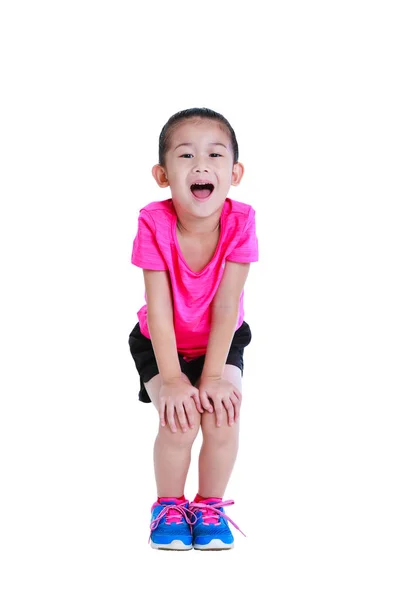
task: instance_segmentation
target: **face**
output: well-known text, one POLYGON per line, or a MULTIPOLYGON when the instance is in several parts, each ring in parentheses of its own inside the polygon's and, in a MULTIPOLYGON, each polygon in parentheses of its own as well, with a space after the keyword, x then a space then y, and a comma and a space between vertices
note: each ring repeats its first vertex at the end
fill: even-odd
POLYGON ((169 147, 166 155, 165 168, 157 164, 153 169, 153 175, 161 187, 170 187, 175 208, 182 215, 197 217, 207 217, 222 209, 231 185, 238 185, 243 174, 243 166, 239 163, 233 164, 233 152, 229 135, 216 121, 200 119, 192 119, 181 123, 173 132, 169 141, 169 147))

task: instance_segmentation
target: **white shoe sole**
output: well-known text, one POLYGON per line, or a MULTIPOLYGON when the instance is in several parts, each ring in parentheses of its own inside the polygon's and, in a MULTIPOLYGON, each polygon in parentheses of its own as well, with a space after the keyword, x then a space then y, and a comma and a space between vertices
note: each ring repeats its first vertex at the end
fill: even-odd
POLYGON ((218 539, 213 539, 207 544, 199 545, 201 544, 194 544, 194 549, 199 550, 228 550, 233 548, 235 543, 227 544, 218 539))
POLYGON ((184 544, 181 540, 174 540, 169 544, 158 544, 152 541, 150 543, 151 547, 155 549, 166 550, 184 551, 191 550, 193 546, 191 544, 189 545, 184 544))

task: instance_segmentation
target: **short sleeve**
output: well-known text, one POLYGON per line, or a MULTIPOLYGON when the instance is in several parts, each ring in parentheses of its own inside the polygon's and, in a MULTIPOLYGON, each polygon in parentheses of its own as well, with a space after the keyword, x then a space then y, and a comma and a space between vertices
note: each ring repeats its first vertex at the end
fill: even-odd
POLYGON ((256 234, 255 211, 251 206, 250 208, 246 223, 242 233, 239 238, 237 244, 226 258, 228 261, 245 263, 250 262, 258 262, 258 240, 256 234))
POLYGON ((155 270, 169 270, 160 250, 156 237, 155 226, 151 216, 147 214, 144 210, 141 210, 138 221, 138 229, 137 234, 134 240, 131 258, 131 263, 144 269, 155 270))

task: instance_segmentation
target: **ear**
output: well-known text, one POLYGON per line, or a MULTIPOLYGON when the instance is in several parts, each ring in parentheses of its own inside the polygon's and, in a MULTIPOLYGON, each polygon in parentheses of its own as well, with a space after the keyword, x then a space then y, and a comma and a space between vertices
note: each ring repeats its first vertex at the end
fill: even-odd
POLYGON ((232 177, 231 186, 235 186, 239 185, 244 173, 244 167, 242 163, 238 162, 236 162, 233 166, 232 177))
POLYGON ((153 166, 152 170, 152 174, 157 183, 160 187, 164 188, 169 186, 167 175, 165 169, 159 164, 157 164, 153 166))

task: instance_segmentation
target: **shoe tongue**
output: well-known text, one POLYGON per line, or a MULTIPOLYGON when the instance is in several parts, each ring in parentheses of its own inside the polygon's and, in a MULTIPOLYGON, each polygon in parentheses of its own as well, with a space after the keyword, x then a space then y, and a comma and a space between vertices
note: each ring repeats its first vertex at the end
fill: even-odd
MULTIPOLYGON (((220 516, 211 508, 209 509, 205 508, 202 509, 203 517, 203 521, 209 524, 216 525, 220 520, 220 516)), ((208 498, 200 502, 203 504, 216 504, 221 502, 221 498, 208 498)))
POLYGON ((213 510, 211 508, 209 509, 205 508, 203 509, 202 510, 203 516, 203 520, 205 523, 212 524, 214 525, 218 523, 220 519, 219 515, 213 510))
MULTIPOLYGON (((183 519, 182 515, 179 511, 172 508, 167 512, 166 519, 167 523, 180 523, 183 519)), ((160 498, 158 503, 165 505, 173 505, 182 504, 185 502, 181 502, 174 498, 160 498)))

